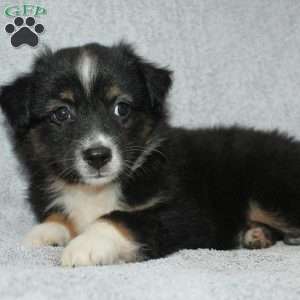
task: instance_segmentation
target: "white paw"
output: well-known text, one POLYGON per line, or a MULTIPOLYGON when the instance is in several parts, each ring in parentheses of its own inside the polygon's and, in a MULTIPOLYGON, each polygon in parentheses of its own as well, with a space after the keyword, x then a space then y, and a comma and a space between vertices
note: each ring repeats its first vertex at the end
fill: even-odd
POLYGON ((52 246, 56 245, 59 246, 65 246, 71 239, 69 231, 66 227, 61 224, 53 222, 47 222, 34 226, 30 232, 28 233, 23 241, 23 244, 28 247, 33 247, 52 246))
POLYGON ((64 250, 61 261, 61 265, 68 267, 81 266, 102 265, 133 261, 137 260, 137 255, 139 246, 136 242, 129 240, 124 236, 111 224, 104 221, 92 224, 86 231, 71 241, 69 245, 64 250))
POLYGON ((271 234, 269 230, 263 227, 256 227, 248 230, 245 234, 244 239, 244 243, 245 247, 252 249, 259 249, 271 247, 274 242, 272 239, 271 234))

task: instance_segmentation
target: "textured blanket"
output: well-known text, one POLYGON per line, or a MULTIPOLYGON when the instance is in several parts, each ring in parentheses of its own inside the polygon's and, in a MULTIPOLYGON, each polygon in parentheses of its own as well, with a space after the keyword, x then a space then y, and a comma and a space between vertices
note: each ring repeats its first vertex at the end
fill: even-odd
MULTIPOLYGON (((13 34, 4 30, 6 24, 14 22, 14 17, 5 16, 4 11, 8 6, 23 5, 22 1, 0 0, 0 85, 12 80, 18 73, 27 71, 39 50, 46 44, 54 49, 97 41, 109 45, 122 38, 135 43, 139 52, 147 57, 175 70, 175 83, 169 99, 172 124, 194 126, 206 126, 237 123, 258 128, 279 128, 299 138, 300 126, 300 2, 296 0, 184 0, 168 1, 126 0, 77 1, 71 0, 31 1, 30 4, 45 7, 48 14, 35 17, 36 21, 44 26, 44 32, 39 35, 39 44, 35 48, 25 45, 15 48, 11 44, 12 35, 21 28, 15 26, 13 34)), ((217 251, 204 249, 198 250, 184 250, 166 258, 134 264, 68 269, 58 266, 62 248, 24 249, 19 242, 34 223, 34 219, 25 200, 27 182, 14 156, 5 129, 3 118, 0 114, 0 299, 193 299, 300 299, 300 247, 290 247, 279 244, 267 250, 252 250, 217 251)))

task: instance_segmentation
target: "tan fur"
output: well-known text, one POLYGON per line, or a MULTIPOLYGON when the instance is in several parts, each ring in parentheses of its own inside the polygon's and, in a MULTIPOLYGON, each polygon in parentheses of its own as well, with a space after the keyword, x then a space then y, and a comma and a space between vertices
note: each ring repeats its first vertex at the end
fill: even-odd
POLYGON ((68 100, 72 102, 75 102, 74 96, 72 91, 70 90, 66 90, 61 93, 60 94, 61 99, 66 100, 68 100))
POLYGON ((106 93, 106 97, 111 100, 120 95, 121 95, 121 91, 119 87, 115 85, 114 85, 110 87, 106 93))
MULTIPOLYGON (((143 131, 143 136, 145 137, 149 136, 152 131, 152 124, 148 123, 147 122, 144 126, 143 131)), ((150 139, 152 138, 148 138, 148 142, 152 141, 150 139)))
MULTIPOLYGON (((44 144, 40 142, 40 138, 38 130, 34 129, 32 129, 29 134, 30 134, 31 139, 32 143, 34 146, 34 152, 38 154, 41 154, 47 151, 45 148, 44 144)), ((33 158, 35 155, 36 154, 33 154, 33 158)))
POLYGON ((293 229, 289 227, 287 223, 277 214, 274 212, 270 212, 266 211, 259 207, 257 203, 253 202, 251 202, 248 214, 248 218, 250 221, 268 225, 269 226, 278 230, 285 232, 293 231, 293 229))
POLYGON ((134 237, 132 233, 129 228, 128 228, 124 225, 122 223, 113 221, 108 218, 104 218, 106 217, 100 219, 104 221, 105 221, 110 224, 114 226, 123 236, 124 237, 128 240, 133 241, 135 241, 134 237))
POLYGON ((53 213, 55 214, 51 214, 45 221, 46 222, 51 222, 58 223, 66 227, 68 230, 70 234, 71 238, 72 238, 76 237, 78 233, 74 224, 68 217, 60 213, 53 213))

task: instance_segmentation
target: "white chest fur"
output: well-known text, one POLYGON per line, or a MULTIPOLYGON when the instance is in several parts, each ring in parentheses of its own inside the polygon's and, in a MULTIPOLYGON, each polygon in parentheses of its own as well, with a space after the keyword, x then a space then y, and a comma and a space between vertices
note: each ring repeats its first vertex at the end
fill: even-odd
POLYGON ((89 188, 85 186, 63 185, 55 188, 60 191, 60 195, 51 205, 51 207, 57 206, 63 209, 66 214, 71 218, 78 231, 81 232, 85 230, 87 226, 94 222, 98 218, 115 210, 120 210, 121 208, 119 199, 121 195, 119 186, 116 184, 110 184, 100 189, 94 188, 89 188))

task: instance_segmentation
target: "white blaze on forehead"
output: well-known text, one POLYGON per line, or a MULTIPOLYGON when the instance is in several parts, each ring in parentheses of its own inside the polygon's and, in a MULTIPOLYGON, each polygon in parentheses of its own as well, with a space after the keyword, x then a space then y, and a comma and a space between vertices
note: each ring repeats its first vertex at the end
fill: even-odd
POLYGON ((79 58, 79 59, 76 66, 79 77, 84 88, 87 94, 90 94, 91 89, 96 76, 96 73, 97 65, 95 56, 94 56, 87 52, 83 52, 79 58))

